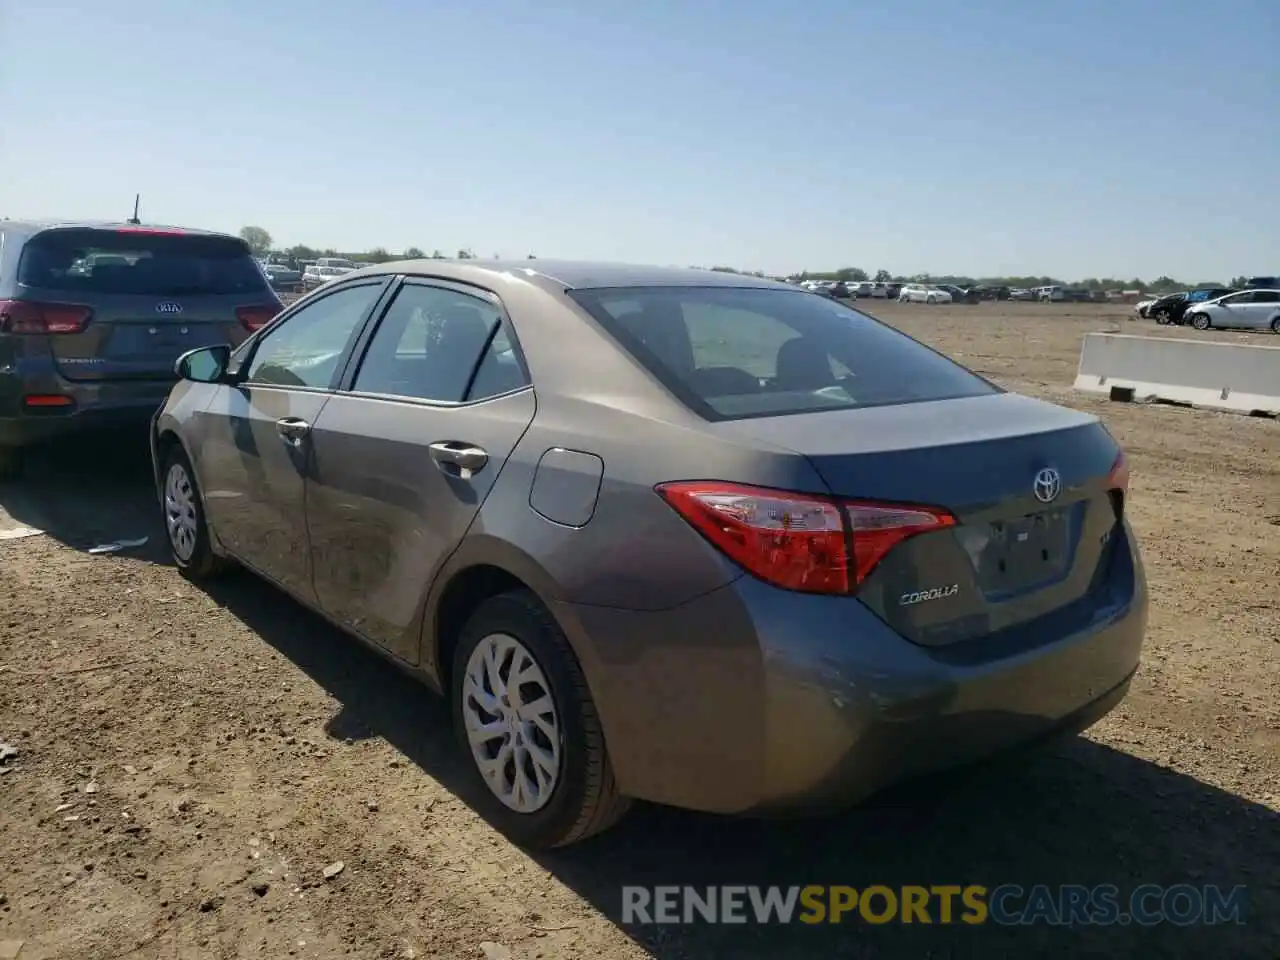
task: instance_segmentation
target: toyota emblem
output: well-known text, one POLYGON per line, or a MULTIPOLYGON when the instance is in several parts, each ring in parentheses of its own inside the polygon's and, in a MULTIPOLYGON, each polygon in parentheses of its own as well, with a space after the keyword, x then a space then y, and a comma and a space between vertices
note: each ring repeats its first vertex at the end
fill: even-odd
POLYGON ((1034 495, 1040 502, 1049 503, 1055 500, 1060 495, 1062 483, 1060 474, 1055 468, 1044 468, 1037 472, 1034 479, 1033 488, 1034 495))

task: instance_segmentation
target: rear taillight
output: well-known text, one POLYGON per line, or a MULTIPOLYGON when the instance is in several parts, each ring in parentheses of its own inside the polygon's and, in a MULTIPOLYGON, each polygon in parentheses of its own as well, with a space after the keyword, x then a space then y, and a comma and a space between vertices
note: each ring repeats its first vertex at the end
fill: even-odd
POLYGON ((1106 490, 1112 504, 1117 521, 1123 517, 1130 477, 1128 463, 1124 453, 1119 451, 1106 480, 1106 490))
POLYGON ((277 303, 242 307, 236 309, 237 319, 246 330, 253 332, 261 328, 271 321, 282 310, 282 305, 277 303))
POLYGON ((0 332, 18 334, 72 334, 82 332, 92 316, 92 310, 84 305, 18 300, 0 300, 0 332))
POLYGON ((840 500, 827 497, 710 481, 659 484, 656 491, 687 521, 730 559, 761 580, 789 590, 843 595, 855 591, 893 547, 914 535, 955 525, 955 517, 943 508, 840 500))
POLYGON ((1122 450, 1117 456, 1107 477, 1106 486, 1108 490, 1127 491, 1130 477, 1128 463, 1122 450))

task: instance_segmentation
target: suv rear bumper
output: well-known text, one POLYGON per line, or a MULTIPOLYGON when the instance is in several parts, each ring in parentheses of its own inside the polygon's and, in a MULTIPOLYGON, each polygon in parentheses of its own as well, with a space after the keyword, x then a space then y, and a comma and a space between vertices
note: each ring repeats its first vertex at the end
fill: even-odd
POLYGON ((0 385, 0 446, 23 447, 82 433, 145 428, 153 415, 164 403, 173 384, 166 381, 147 382, 62 384, 59 390, 28 390, 23 384, 18 392, 0 385), (22 397, 31 393, 63 395, 71 399, 71 404, 63 407, 25 408, 22 397))

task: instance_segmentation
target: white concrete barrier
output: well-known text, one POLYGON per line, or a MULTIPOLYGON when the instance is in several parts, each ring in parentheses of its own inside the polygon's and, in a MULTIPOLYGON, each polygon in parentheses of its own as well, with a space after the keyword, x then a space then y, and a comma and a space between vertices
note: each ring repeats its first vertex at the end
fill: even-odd
POLYGON ((1114 386, 1133 390, 1133 400, 1153 399, 1229 411, 1280 415, 1280 346, 1223 343, 1204 340, 1161 338, 1091 332, 1084 337, 1074 389, 1108 395, 1114 386))

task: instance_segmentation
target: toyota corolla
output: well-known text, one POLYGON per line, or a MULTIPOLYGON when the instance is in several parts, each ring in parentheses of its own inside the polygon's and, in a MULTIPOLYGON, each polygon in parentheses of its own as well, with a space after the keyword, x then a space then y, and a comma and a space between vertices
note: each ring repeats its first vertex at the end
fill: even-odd
POLYGON ((1126 515, 1128 471, 1122 450, 1094 416, 1005 391, 902 333, 842 304, 784 284, 724 273, 575 263, 423 260, 382 265, 345 276, 293 306, 239 347, 211 346, 182 357, 179 383, 152 425, 157 485, 175 563, 192 578, 211 576, 233 561, 263 576, 446 695, 482 811, 511 838, 534 848, 568 844, 610 826, 635 798, 721 813, 760 813, 846 805, 895 781, 1086 728, 1121 701, 1139 661, 1147 604, 1142 564, 1126 515))

